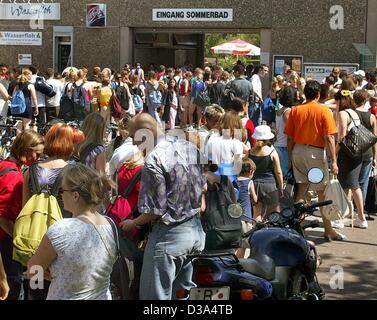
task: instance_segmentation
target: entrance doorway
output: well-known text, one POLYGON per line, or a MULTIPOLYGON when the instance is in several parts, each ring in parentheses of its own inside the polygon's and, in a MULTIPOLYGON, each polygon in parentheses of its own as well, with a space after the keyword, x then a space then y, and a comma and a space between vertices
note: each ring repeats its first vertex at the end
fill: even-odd
POLYGON ((60 73, 66 68, 73 65, 73 27, 65 26, 55 26, 54 29, 54 35, 53 39, 54 51, 53 58, 54 56, 54 69, 60 73))
MULTIPOLYGON (((259 47, 261 43, 261 35, 259 31, 245 30, 241 33, 235 33, 230 30, 223 31, 211 30, 162 30, 134 29, 134 43, 133 62, 142 64, 145 70, 152 63, 157 67, 164 64, 166 67, 197 66, 203 66, 207 64, 219 64, 225 67, 229 66, 237 61, 236 57, 221 55, 215 56, 209 53, 209 49, 224 42, 240 38, 259 47)), ((248 56, 240 58, 245 64, 258 64, 261 58, 248 56)))

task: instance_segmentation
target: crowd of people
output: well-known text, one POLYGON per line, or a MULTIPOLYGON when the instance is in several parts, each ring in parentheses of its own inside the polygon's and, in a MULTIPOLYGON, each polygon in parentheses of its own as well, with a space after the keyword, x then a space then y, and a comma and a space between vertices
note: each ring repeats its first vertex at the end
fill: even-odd
MULTIPOLYGON (((369 177, 377 162, 377 145, 372 146, 361 158, 350 158, 340 147, 340 143, 351 129, 361 123, 377 136, 377 70, 366 73, 361 70, 351 76, 337 68, 320 83, 312 79, 304 79, 287 65, 283 74, 273 78, 269 92, 265 97, 261 82, 270 73, 267 65, 245 67, 240 61, 232 70, 226 71, 219 66, 168 68, 151 66, 145 73, 140 64, 133 66, 127 64, 121 72, 96 67, 90 75, 87 68, 68 68, 62 75, 49 68, 44 76, 34 67, 9 69, 5 64, 0 64, 0 113, 3 118, 11 115, 14 96, 21 90, 26 104, 25 112, 14 116, 21 119, 9 157, 0 163, 0 299, 111 299, 110 275, 117 256, 115 239, 109 221, 104 216, 114 196, 122 195, 136 176, 140 176, 127 197, 132 213, 129 217, 116 221, 127 235, 146 225, 151 225, 145 249, 140 281, 140 299, 175 300, 175 293, 180 287, 188 290, 195 285, 192 281, 192 265, 186 255, 204 250, 205 236, 200 218, 206 211, 206 194, 209 184, 220 183, 222 176, 226 176, 232 201, 243 206, 242 231, 246 232, 272 212, 279 212, 287 181, 294 178, 297 187, 294 197, 296 202, 307 200, 308 172, 313 167, 322 169, 326 179, 311 188, 320 201, 325 199, 325 190, 330 174, 337 176, 350 202, 354 202, 357 215, 355 226, 364 229, 368 228, 364 207, 369 177), (13 259, 14 222, 35 192, 55 195, 64 218, 51 226, 26 266, 13 259), (63 99, 70 99, 83 117, 79 129, 56 119, 65 117, 63 99), (44 290, 31 288, 27 280, 34 275, 33 266, 41 266, 45 273, 44 290), (56 94, 50 98, 38 90, 40 80, 49 85, 56 94), (121 117, 114 117, 111 108, 116 95, 123 111, 121 117), (49 126, 45 137, 34 130, 33 116, 39 126, 49 126), (117 125, 118 131, 108 130, 113 124, 117 125)), ((331 222, 322 214, 326 241, 345 240, 345 236, 333 229, 345 227, 342 221, 331 222)), ((238 257, 244 257, 248 244, 242 243, 237 251, 238 257)))

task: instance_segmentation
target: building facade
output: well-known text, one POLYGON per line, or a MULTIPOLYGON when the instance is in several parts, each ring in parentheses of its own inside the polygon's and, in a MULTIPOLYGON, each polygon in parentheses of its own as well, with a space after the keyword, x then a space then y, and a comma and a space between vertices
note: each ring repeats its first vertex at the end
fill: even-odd
POLYGON ((189 61, 194 65, 202 65, 204 61, 204 34, 209 33, 261 33, 261 61, 275 67, 274 56, 295 56, 302 57, 303 63, 333 63, 338 64, 355 63, 367 68, 376 66, 377 36, 377 0, 318 0, 314 1, 290 0, 223 0, 216 3, 210 0, 178 0, 173 2, 169 0, 98 0, 107 7, 105 12, 89 6, 92 1, 78 0, 62 0, 37 4, 39 11, 25 3, 4 0, 0 5, 0 61, 11 65, 26 64, 30 61, 42 70, 52 67, 60 71, 68 65, 92 67, 97 66, 107 66, 120 70, 125 63, 141 62, 144 66, 150 63, 174 66, 189 61), (106 27, 88 27, 87 18, 95 20, 106 15, 106 27), (44 19, 36 19, 36 12, 44 12, 44 19))

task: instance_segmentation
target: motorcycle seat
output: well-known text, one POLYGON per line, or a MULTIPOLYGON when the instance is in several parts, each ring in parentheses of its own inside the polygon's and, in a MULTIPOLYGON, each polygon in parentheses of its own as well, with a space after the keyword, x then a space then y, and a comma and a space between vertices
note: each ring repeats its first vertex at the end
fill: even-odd
POLYGON ((247 259, 239 259, 240 263, 244 270, 249 273, 264 279, 268 281, 271 281, 275 279, 275 263, 271 258, 266 255, 258 254, 254 254, 247 259))

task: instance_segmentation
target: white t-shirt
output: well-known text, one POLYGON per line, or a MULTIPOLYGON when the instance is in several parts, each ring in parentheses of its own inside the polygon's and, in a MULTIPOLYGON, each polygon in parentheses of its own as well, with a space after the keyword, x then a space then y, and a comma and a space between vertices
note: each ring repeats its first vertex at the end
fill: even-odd
MULTIPOLYGON (((37 90, 35 90, 36 92, 38 107, 46 107, 46 96, 37 90)), ((33 75, 31 81, 32 84, 34 85, 38 76, 39 75, 33 75)))
POLYGON ((47 102, 47 106, 50 107, 59 107, 60 105, 60 101, 62 96, 63 88, 64 90, 64 85, 60 80, 54 79, 50 79, 46 81, 46 82, 52 86, 54 91, 56 92, 56 95, 53 97, 48 99, 47 102))
POLYGON ((259 96, 259 98, 263 100, 262 87, 262 83, 260 78, 259 75, 255 74, 254 76, 253 74, 251 81, 253 88, 254 92, 259 96))
POLYGON ((243 154, 243 143, 236 139, 227 138, 216 134, 213 134, 210 138, 207 144, 207 148, 206 153, 208 155, 208 159, 215 164, 233 164, 235 160, 236 156, 238 156, 242 158, 243 154))

